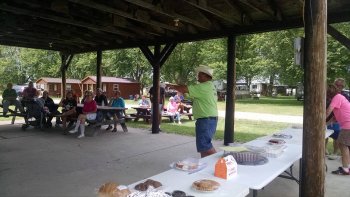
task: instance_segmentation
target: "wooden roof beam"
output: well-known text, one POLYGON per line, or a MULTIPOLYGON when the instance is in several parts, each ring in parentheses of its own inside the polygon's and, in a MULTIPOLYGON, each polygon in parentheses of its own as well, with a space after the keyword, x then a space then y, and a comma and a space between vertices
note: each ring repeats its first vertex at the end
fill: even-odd
POLYGON ((85 45, 96 46, 96 43, 83 40, 84 39, 76 38, 78 39, 61 38, 57 35, 54 35, 54 33, 49 33, 47 34, 39 32, 31 32, 27 30, 20 31, 18 34, 19 31, 15 31, 18 32, 15 34, 9 34, 8 32, 14 29, 10 28, 3 28, 5 27, 1 28, 0 33, 2 35, 13 36, 17 36, 20 38, 29 38, 40 39, 38 40, 43 39, 50 40, 50 42, 59 43, 69 43, 67 44, 73 43, 74 46, 76 44, 81 45, 85 45))
POLYGON ((184 2, 186 2, 191 5, 197 8, 207 12, 220 18, 225 20, 226 21, 234 24, 238 24, 240 25, 242 24, 240 20, 232 16, 222 12, 209 6, 206 0, 199 0, 201 1, 193 0, 184 0, 184 2))
POLYGON ((199 22, 188 17, 177 13, 170 9, 166 9, 170 7, 171 7, 173 3, 178 3, 180 2, 170 1, 164 1, 164 9, 158 6, 156 6, 151 3, 139 0, 123 0, 125 1, 138 6, 157 12, 163 15, 167 16, 173 20, 179 19, 180 21, 185 22, 204 29, 210 29, 210 25, 202 23, 199 22))
POLYGON ((116 28, 107 28, 85 22, 77 21, 70 19, 62 17, 55 16, 27 10, 10 6, 9 6, 4 3, 0 5, 0 10, 17 14, 30 16, 52 21, 60 23, 65 24, 91 29, 97 31, 102 31, 127 37, 134 37, 135 35, 131 33, 115 29, 116 28))
POLYGON ((33 42, 33 41, 38 44, 42 44, 43 46, 47 45, 50 48, 55 45, 63 45, 68 47, 69 48, 73 47, 80 48, 84 48, 83 44, 73 44, 69 42, 65 41, 54 40, 43 37, 39 38, 35 37, 37 38, 32 37, 28 38, 28 37, 24 35, 12 34, 0 32, 0 36, 1 34, 6 40, 6 38, 16 40, 28 41, 33 42))
POLYGON ((0 41, 0 45, 14 46, 27 48, 42 49, 46 50, 63 51, 69 51, 73 50, 66 47, 58 46, 54 46, 50 47, 49 45, 43 45, 39 43, 34 44, 30 42, 17 39, 5 38, 1 38, 0 41))
POLYGON ((178 31, 178 29, 172 26, 162 23, 149 19, 148 20, 143 18, 140 18, 133 15, 135 14, 125 12, 111 7, 106 5, 100 4, 90 0, 69 0, 69 1, 95 9, 106 12, 118 15, 132 20, 150 25, 157 27, 159 27, 176 32, 178 31))
POLYGON ((281 21, 282 19, 282 15, 280 9, 277 8, 276 4, 273 0, 269 0, 269 6, 270 6, 269 10, 267 10, 259 6, 253 1, 244 0, 240 0, 240 2, 259 12, 260 12, 274 19, 275 20, 281 21))
POLYGON ((330 25, 328 23, 327 28, 327 33, 330 35, 336 40, 343 45, 349 50, 350 50, 350 39, 346 37, 346 36, 330 25))
POLYGON ((239 0, 234 0, 234 2, 231 0, 225 0, 225 1, 234 11, 235 12, 239 13, 241 16, 241 20, 243 24, 251 24, 253 21, 249 13, 245 12, 244 10, 237 1, 239 0))

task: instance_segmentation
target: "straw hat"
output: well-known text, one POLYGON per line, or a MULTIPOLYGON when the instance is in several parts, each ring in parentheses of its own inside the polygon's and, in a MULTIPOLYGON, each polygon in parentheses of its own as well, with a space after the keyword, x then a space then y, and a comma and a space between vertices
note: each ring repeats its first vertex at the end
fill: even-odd
POLYGON ((199 72, 205 73, 206 74, 212 78, 213 78, 213 69, 209 67, 204 65, 201 65, 195 69, 195 71, 197 74, 197 76, 199 72))

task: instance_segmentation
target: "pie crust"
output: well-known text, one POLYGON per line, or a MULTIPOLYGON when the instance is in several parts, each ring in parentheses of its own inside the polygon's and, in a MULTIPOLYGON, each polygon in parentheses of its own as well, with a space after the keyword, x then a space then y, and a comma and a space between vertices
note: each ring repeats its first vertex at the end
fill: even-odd
POLYGON ((212 180, 206 179, 201 179, 203 180, 199 180, 194 182, 193 181, 192 188, 198 191, 208 192, 209 191, 213 191, 218 189, 220 185, 218 182, 212 180))

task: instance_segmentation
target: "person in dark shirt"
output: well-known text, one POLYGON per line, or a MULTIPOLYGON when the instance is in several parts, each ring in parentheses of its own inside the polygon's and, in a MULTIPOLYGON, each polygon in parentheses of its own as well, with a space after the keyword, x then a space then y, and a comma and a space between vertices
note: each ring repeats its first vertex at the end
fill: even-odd
POLYGON ((7 87, 4 91, 2 95, 3 99, 2 101, 3 107, 3 115, 6 116, 7 116, 7 112, 9 111, 9 107, 10 105, 14 105, 22 112, 23 112, 23 108, 21 104, 17 99, 17 95, 16 90, 11 87, 13 87, 12 83, 8 83, 7 86, 7 87))
MULTIPOLYGON (((73 95, 72 91, 68 91, 66 95, 66 98, 60 101, 59 106, 63 107, 62 108, 62 116, 61 114, 62 122, 62 126, 63 130, 66 130, 67 128, 67 124, 66 126, 67 120, 68 119, 78 116, 77 115, 76 109, 77 105, 77 102, 73 95)), ((66 134, 66 133, 67 132, 63 133, 66 134)))
POLYGON ((51 120, 52 122, 53 116, 55 113, 56 115, 58 111, 58 105, 54 103, 53 99, 49 97, 49 95, 48 91, 45 90, 43 93, 43 96, 41 98, 44 102, 44 111, 45 111, 47 115, 47 119, 45 123, 47 127, 51 127, 52 125, 51 120))
POLYGON ((94 99, 96 101, 97 105, 102 106, 107 106, 108 104, 107 98, 103 93, 103 92, 101 88, 98 88, 96 92, 96 95, 94 99))
MULTIPOLYGON (((162 115, 163 108, 165 100, 165 84, 163 83, 161 84, 160 84, 159 105, 159 131, 161 131, 160 127, 162 115)), ((150 99, 153 105, 154 102, 156 102, 156 98, 154 97, 155 91, 154 93, 155 89, 156 88, 152 88, 154 87, 152 86, 149 91, 150 97, 150 99)))

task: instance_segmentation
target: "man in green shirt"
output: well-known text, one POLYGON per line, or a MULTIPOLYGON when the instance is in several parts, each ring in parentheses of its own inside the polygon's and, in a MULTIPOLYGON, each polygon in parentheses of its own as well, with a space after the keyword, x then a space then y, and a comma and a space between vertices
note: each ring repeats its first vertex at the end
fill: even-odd
POLYGON ((12 83, 8 83, 7 86, 7 87, 4 91, 2 95, 3 101, 2 99, 3 111, 3 115, 6 116, 10 105, 15 105, 22 113, 23 109, 20 103, 17 99, 17 95, 16 91, 12 88, 12 83))
POLYGON ((216 153, 216 151, 211 142, 215 134, 217 125, 218 118, 217 101, 217 92, 212 82, 213 73, 213 69, 206 66, 201 65, 195 69, 197 74, 197 78, 198 84, 189 86, 182 91, 185 93, 189 93, 189 97, 193 100, 193 115, 196 120, 196 141, 197 151, 201 153, 201 157, 205 157, 210 155, 216 153))

